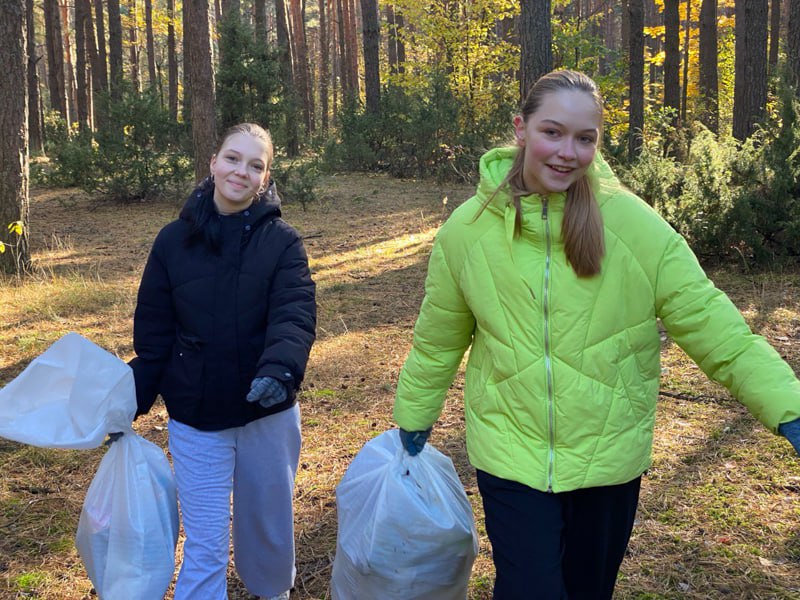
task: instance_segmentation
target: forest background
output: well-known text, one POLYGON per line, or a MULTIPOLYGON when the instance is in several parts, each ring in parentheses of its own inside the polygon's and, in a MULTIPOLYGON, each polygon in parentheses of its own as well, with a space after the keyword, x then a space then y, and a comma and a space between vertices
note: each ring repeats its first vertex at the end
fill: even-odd
MULTIPOLYGON (((796 370, 800 364, 800 280, 795 266, 800 249, 800 128, 797 85, 800 80, 800 0, 571 1, 435 0, 418 1, 288 0, 5 0, 0 3, 0 174, 0 312, 0 386, 14 378, 31 359, 69 329, 80 331, 123 358, 130 358, 130 316, 144 257, 158 228, 173 217, 192 182, 205 176, 218 133, 237 121, 252 120, 271 128, 278 152, 274 172, 288 219, 304 233, 320 293, 320 329, 302 396, 305 447, 298 483, 298 598, 325 598, 335 546, 335 483, 365 440, 389 427, 394 382, 408 346, 422 288, 425 260, 438 225, 471 191, 481 153, 510 140, 512 116, 530 82, 553 68, 579 68, 598 80, 606 99, 603 151, 622 179, 685 235, 719 286, 729 293, 755 330, 767 336, 796 370)), ((800 473, 787 443, 756 427, 724 390, 710 383, 665 336, 662 387, 653 468, 646 478, 637 529, 618 585, 621 598, 800 598, 800 536, 797 526, 800 473)), ((69 455, 2 442, 0 446, 0 568, 3 598, 85 598, 91 592, 71 540, 83 495, 102 452, 69 455)), ((432 441, 454 459, 474 507, 482 544, 470 587, 470 598, 490 598, 492 569, 475 482, 464 454, 459 375, 432 441)), ((137 431, 165 447, 163 409, 137 421, 137 431)), ((249 598, 231 571, 231 598, 249 598)))

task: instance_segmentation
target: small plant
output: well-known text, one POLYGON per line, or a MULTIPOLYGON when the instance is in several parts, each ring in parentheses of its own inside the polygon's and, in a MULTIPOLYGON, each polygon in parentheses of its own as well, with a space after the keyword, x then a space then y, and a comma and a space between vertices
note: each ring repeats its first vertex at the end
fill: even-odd
POLYGON ((21 246, 23 239, 24 225, 22 220, 10 223, 7 227, 10 236, 17 236, 14 242, 0 240, 0 254, 4 254, 8 251, 11 252, 13 259, 16 273, 20 274, 22 270, 21 257, 21 246))

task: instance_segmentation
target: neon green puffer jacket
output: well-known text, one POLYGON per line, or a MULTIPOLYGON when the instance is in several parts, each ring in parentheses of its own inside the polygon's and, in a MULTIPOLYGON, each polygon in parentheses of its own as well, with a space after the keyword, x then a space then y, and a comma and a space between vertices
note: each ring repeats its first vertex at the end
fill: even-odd
POLYGON ((671 336, 711 378, 723 384, 769 429, 800 417, 800 384, 789 367, 763 338, 752 333, 733 303, 709 281, 682 237, 642 201, 621 186, 599 153, 589 173, 604 220, 606 251, 600 276, 578 279, 566 260, 560 234, 565 195, 522 197, 522 234, 514 238, 514 209, 507 194, 498 193, 478 219, 472 222, 481 205, 495 190, 511 166, 516 149, 503 147, 489 152, 480 160, 481 181, 475 196, 455 210, 436 236, 425 286, 426 293, 414 331, 413 346, 399 377, 393 417, 402 429, 425 430, 439 418, 445 395, 467 349, 471 347, 465 375, 466 439, 470 460, 477 469, 542 490, 561 491, 628 482, 649 467, 660 372, 660 339, 656 319, 660 318, 671 336))

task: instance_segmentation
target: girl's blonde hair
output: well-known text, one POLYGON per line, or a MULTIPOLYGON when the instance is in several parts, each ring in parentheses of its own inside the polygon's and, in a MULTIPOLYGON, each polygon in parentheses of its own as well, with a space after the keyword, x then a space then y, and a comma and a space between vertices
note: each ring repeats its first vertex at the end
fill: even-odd
MULTIPOLYGON (((590 277, 600 273, 602 259, 605 253, 602 217, 588 177, 584 176, 567 189, 564 217, 561 230, 567 260, 579 277, 590 277)), ((600 138, 602 134, 603 102, 596 83, 583 73, 569 70, 552 71, 539 78, 529 91, 519 111, 524 121, 537 111, 548 94, 560 91, 580 91, 590 95, 597 107, 601 125, 600 138)), ((515 235, 520 235, 522 222, 520 197, 531 193, 527 188, 523 179, 524 149, 520 149, 507 175, 495 191, 480 209, 478 216, 485 209, 500 190, 508 185, 516 211, 515 222, 515 235)))
POLYGON ((264 142, 267 152, 267 160, 266 169, 270 169, 274 154, 274 148, 270 132, 257 124, 245 122, 229 127, 220 138, 215 154, 218 154, 228 139, 234 135, 244 133, 252 136, 264 142))

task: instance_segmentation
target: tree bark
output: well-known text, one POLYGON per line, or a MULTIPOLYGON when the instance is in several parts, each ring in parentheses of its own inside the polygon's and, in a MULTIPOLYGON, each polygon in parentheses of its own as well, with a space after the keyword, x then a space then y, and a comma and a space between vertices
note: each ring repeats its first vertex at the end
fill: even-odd
POLYGON ((361 0, 362 22, 362 33, 364 61, 364 70, 366 105, 368 111, 374 114, 380 113, 380 88, 379 55, 380 41, 379 30, 378 9, 376 0, 361 0))
POLYGON ((110 88, 112 97, 118 100, 121 96, 121 88, 123 80, 122 31, 119 0, 107 0, 108 20, 109 56, 110 76, 110 88))
POLYGON ((679 0, 664 0, 665 45, 664 74, 664 91, 663 100, 665 108, 670 108, 674 110, 672 124, 677 125, 680 108, 680 62, 679 39, 680 33, 679 0))
POLYGON ((157 82, 155 47, 153 24, 153 11, 152 0, 145 0, 145 15, 146 43, 149 86, 155 89, 157 82))
POLYGON ((763 119, 767 96, 767 44, 768 0, 735 0, 735 68, 733 122, 733 136, 739 140, 745 140, 753 133, 755 125, 763 119))
POLYGON ((702 0, 700 16, 699 51, 699 86, 701 99, 700 120, 711 132, 718 133, 719 119, 718 96, 718 61, 717 38, 717 0, 702 0))
POLYGON ((129 50, 131 82, 133 88, 136 92, 140 92, 142 88, 141 82, 139 61, 140 51, 138 36, 138 26, 137 17, 136 0, 129 0, 130 4, 129 9, 130 21, 130 25, 128 33, 129 37, 129 50))
POLYGON ((87 77, 88 71, 86 28, 86 20, 90 18, 91 8, 88 0, 75 0, 75 34, 76 74, 76 101, 77 115, 79 126, 82 131, 88 131, 91 127, 90 121, 91 91, 91 78, 87 77))
POLYGON ((58 111, 67 124, 69 124, 69 118, 64 77, 64 65, 63 42, 61 31, 61 19, 58 0, 44 0, 44 9, 48 74, 48 84, 50 96, 50 103, 53 110, 58 111))
POLYGON ((688 84, 689 60, 690 60, 689 51, 691 32, 691 21, 692 17, 691 6, 691 0, 686 0, 686 16, 684 28, 683 63, 683 73, 681 91, 681 123, 685 125, 687 116, 688 84))
POLYGON ((268 44, 267 29, 267 16, 265 0, 253 0, 253 11, 255 39, 259 42, 266 46, 268 44))
POLYGON ((394 8, 391 4, 387 4, 385 8, 386 21, 388 26, 387 45, 387 55, 390 75, 398 73, 397 44, 397 32, 395 19, 394 8))
POLYGON ((312 109, 310 97, 308 52, 306 40, 304 18, 301 0, 290 0, 290 12, 293 55, 293 69, 297 93, 303 114, 306 131, 310 133, 313 129, 311 113, 312 109))
POLYGON ((103 7, 103 0, 94 0, 96 38, 98 60, 97 67, 97 74, 99 85, 96 91, 108 91, 109 87, 108 78, 108 61, 106 49, 106 41, 103 7))
POLYGON ((327 4, 326 0, 318 0, 320 49, 319 89, 321 118, 321 128, 323 132, 327 132, 329 125, 328 119, 329 107, 329 100, 328 96, 329 92, 330 64, 328 25, 328 17, 326 13, 327 4))
POLYGON ((796 96, 800 99, 800 0, 789 0, 789 17, 788 30, 787 57, 791 76, 795 89, 796 96))
POLYGON ((175 0, 167 0, 168 24, 167 46, 168 54, 168 100, 169 112, 172 119, 177 121, 178 113, 178 65, 176 47, 175 18, 175 0))
POLYGON ((77 118, 75 113, 76 103, 76 89, 75 72, 73 64, 70 22, 69 17, 69 8, 66 0, 60 0, 59 8, 61 13, 64 55, 65 87, 67 106, 67 110, 70 116, 70 123, 77 118))
POLYGON ((551 5, 550 0, 521 0, 520 27, 520 50, 521 54, 520 71, 521 98, 525 98, 528 92, 538 78, 552 70, 553 61, 552 56, 551 5))
POLYGON ((192 133, 195 158, 195 178, 198 182, 208 175, 210 161, 215 149, 216 129, 214 92, 215 88, 209 20, 209 7, 208 0, 184 0, 185 17, 184 48, 186 65, 191 93, 191 111, 192 133))
POLYGON ((0 269, 8 273, 23 273, 31 267, 28 245, 29 200, 28 171, 27 87, 19 83, 26 80, 26 12, 25 0, 3 0, 0 4, 0 38, 3 42, 0 46, 0 64, 4 64, 4 73, 0 80, 0 105, 3 109, 0 125, 0 171, 3 175, 0 180, 0 240, 16 246, 13 250, 6 248, 6 252, 0 254, 0 269), (7 225, 22 221, 23 232, 18 240, 9 238, 7 225))
POLYGON ((638 157, 641 151, 642 141, 642 132, 644 125, 644 69, 643 0, 628 0, 629 8, 629 135, 628 157, 632 161, 638 157))
POLYGON ((37 64, 41 58, 36 51, 34 0, 26 0, 26 31, 27 65, 28 107, 29 146, 31 152, 40 153, 43 149, 43 134, 42 117, 40 109, 39 79, 37 69, 37 64))
POLYGON ((781 24, 781 4, 782 0, 772 0, 771 4, 770 15, 769 48, 768 61, 770 73, 777 67, 779 49, 779 44, 781 24))

